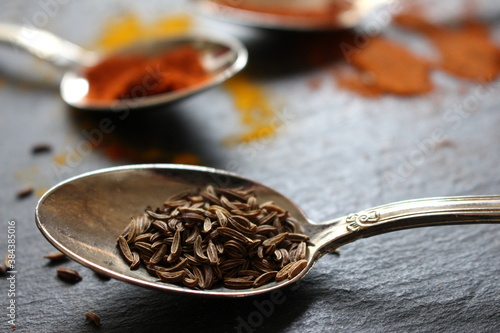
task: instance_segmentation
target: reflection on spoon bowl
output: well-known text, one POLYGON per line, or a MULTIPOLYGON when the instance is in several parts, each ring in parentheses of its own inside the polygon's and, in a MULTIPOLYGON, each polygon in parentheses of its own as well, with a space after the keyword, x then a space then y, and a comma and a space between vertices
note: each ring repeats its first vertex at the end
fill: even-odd
POLYGON ((289 285, 303 278, 321 256, 345 244, 361 238, 403 229, 426 226, 472 223, 500 223, 500 196, 478 196, 433 198, 399 202, 366 210, 319 224, 309 220, 299 207, 283 195, 264 185, 234 174, 210 168, 179 165, 160 164, 156 165, 136 165, 111 168, 90 172, 63 182, 50 189, 40 200, 36 208, 36 223, 43 235, 58 249, 76 261, 102 274, 130 283, 149 288, 194 295, 228 297, 242 297, 264 293, 289 285), (177 285, 159 282, 144 269, 130 270, 129 266, 123 259, 116 245, 117 239, 133 216, 141 214, 147 206, 160 206, 166 198, 183 191, 204 187, 208 185, 225 188, 248 188, 254 192, 260 203, 270 201, 288 211, 297 220, 303 232, 310 236, 311 243, 308 247, 306 256, 307 266, 292 279, 279 282, 272 282, 260 287, 241 290, 228 289, 223 287, 207 290, 193 289, 177 285))

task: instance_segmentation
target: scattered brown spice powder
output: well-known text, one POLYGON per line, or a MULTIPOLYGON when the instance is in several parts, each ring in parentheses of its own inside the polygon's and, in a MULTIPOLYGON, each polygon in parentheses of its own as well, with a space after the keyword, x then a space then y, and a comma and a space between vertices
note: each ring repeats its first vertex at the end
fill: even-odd
POLYGON ((395 24, 406 29, 423 35, 432 43, 441 58, 435 63, 426 59, 421 58, 414 54, 403 45, 393 42, 382 36, 378 36, 368 40, 365 47, 357 49, 351 52, 348 59, 354 67, 355 71, 335 71, 335 78, 339 86, 350 90, 367 97, 377 97, 386 93, 398 95, 416 95, 430 92, 433 88, 430 77, 431 70, 437 67, 457 77, 480 82, 492 82, 500 73, 500 49, 491 38, 489 28, 487 24, 471 20, 467 20, 456 26, 447 26, 430 22, 417 13, 402 13, 394 18, 395 24))
POLYGON ((337 82, 340 87, 344 88, 357 93, 362 96, 375 98, 381 95, 382 91, 378 87, 374 85, 369 83, 371 78, 369 74, 362 73, 356 72, 338 72, 338 70, 335 70, 334 75, 337 82))
POLYGON ((476 81, 486 81, 490 82, 496 78, 500 72, 500 55, 499 48, 496 46, 491 38, 489 28, 486 24, 480 22, 469 20, 457 27, 450 27, 433 24, 418 15, 410 14, 402 14, 395 17, 394 22, 400 26, 425 35, 441 55, 437 65, 442 69, 455 76, 476 81))
POLYGON ((258 140, 271 137, 275 134, 278 129, 275 121, 276 115, 276 111, 272 106, 264 88, 254 82, 248 77, 243 74, 239 74, 226 81, 223 86, 230 94, 234 102, 235 109, 240 113, 240 121, 246 128, 244 132, 236 137, 231 137, 225 140, 225 144, 246 143, 258 140))
POLYGON ((310 89, 314 91, 320 89, 322 84, 322 82, 321 78, 316 78, 318 77, 314 78, 313 78, 308 81, 308 85, 310 89))
POLYGON ((353 52, 350 57, 351 63, 362 72, 356 73, 342 74, 338 75, 337 80, 340 86, 356 91, 365 96, 377 96, 383 93, 390 93, 400 95, 414 95, 428 92, 432 90, 432 86, 429 75, 430 69, 430 65, 428 61, 417 56, 412 53, 403 46, 388 40, 383 37, 375 37, 368 42, 365 48, 353 52))

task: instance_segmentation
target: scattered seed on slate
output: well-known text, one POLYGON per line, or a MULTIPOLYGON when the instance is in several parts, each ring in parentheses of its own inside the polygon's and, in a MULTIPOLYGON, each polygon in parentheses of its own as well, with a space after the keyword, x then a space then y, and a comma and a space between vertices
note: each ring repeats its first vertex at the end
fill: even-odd
POLYGON ((22 199, 27 197, 33 194, 34 190, 34 187, 30 185, 27 185, 20 189, 19 189, 16 195, 18 199, 22 199))
POLYGON ((13 264, 13 262, 10 258, 9 260, 9 256, 7 253, 4 257, 4 262, 3 260, 5 270, 8 271, 12 270, 11 264, 13 264))
POLYGON ((35 144, 32 148, 32 153, 35 154, 50 152, 52 149, 52 148, 49 144, 45 143, 37 143, 39 144, 35 144))
POLYGON ((100 316, 92 312, 86 312, 85 315, 95 326, 99 327, 100 325, 100 316))
POLYGON ((44 255, 44 258, 48 259, 52 262, 59 262, 63 261, 68 258, 67 257, 66 255, 60 252, 55 252, 44 255))
POLYGON ((57 276, 62 280, 67 282, 74 283, 81 281, 82 279, 81 275, 76 271, 72 269, 64 267, 61 267, 57 269, 57 276))

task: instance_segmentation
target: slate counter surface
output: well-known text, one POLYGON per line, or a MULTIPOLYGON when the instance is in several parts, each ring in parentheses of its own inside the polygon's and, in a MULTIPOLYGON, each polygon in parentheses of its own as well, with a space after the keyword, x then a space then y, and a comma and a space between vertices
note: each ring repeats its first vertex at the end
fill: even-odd
MULTIPOLYGON (((264 87, 275 106, 281 127, 272 139, 230 146, 221 143, 229 136, 242 130, 238 115, 226 90, 218 87, 175 106, 131 115, 123 120, 111 115, 89 115, 66 107, 58 94, 57 88, 38 76, 51 70, 20 52, 7 47, 0 48, 0 69, 2 73, 0 131, 1 140, 0 247, 2 254, 7 251, 8 221, 15 221, 16 253, 15 297, 7 296, 11 285, 6 278, 0 279, 0 332, 11 332, 7 308, 11 299, 15 300, 16 332, 306 332, 500 332, 500 232, 498 225, 452 226, 401 231, 358 241, 342 248, 340 255, 324 256, 304 281, 290 289, 278 293, 243 299, 205 299, 172 295, 144 289, 113 280, 103 281, 90 270, 70 260, 62 265, 79 270, 84 280, 72 286, 55 278, 57 265, 49 265, 42 256, 54 250, 35 227, 34 210, 40 192, 66 178, 99 168, 142 161, 132 159, 114 160, 97 148, 58 169, 57 155, 67 154, 84 139, 85 124, 97 124, 104 117, 110 117, 117 132, 102 138, 102 143, 119 138, 124 146, 147 146, 154 137, 155 147, 168 152, 189 151, 199 157, 203 164, 236 172, 275 188, 297 202, 314 221, 322 221, 385 203, 422 197, 500 193, 500 91, 498 81, 488 86, 488 93, 479 94, 483 86, 436 73, 433 78, 441 88, 423 97, 366 99, 336 87, 328 67, 304 68, 293 63, 293 53, 281 63, 276 55, 285 55, 296 39, 293 35, 249 29, 197 17, 198 24, 235 34, 248 45, 251 59, 246 74, 264 87), (21 200, 16 198, 16 191, 28 183, 34 184, 36 194, 21 200), (101 315, 102 326, 97 330, 83 316, 88 310, 101 315), (52 152, 33 155, 30 149, 40 142, 51 144, 52 152), (308 89, 308 82, 314 79, 324 82, 317 90, 308 89), (452 124, 443 117, 445 110, 458 116, 452 124)), ((5 0, 0 5, 0 21, 24 24, 34 20, 47 29, 80 45, 92 45, 110 17, 132 12, 146 20, 184 10, 184 1, 158 1, 139 4, 135 1, 45 1, 33 2, 5 0)), ((494 18, 499 13, 496 1, 481 1, 481 12, 494 28, 493 37, 500 40, 500 26, 494 18)), ((456 9, 456 2, 442 1, 438 7, 446 13, 446 6, 456 9)))

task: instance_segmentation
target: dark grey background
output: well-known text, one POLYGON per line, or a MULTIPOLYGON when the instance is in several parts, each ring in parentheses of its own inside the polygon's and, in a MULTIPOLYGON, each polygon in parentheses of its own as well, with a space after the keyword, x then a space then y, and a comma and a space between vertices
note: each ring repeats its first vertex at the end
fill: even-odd
MULTIPOLYGON (((92 332, 96 329, 85 320, 84 312, 93 311, 102 317, 101 332, 251 332, 498 332, 500 328, 500 295, 499 230, 497 225, 437 227, 397 232, 355 242, 341 249, 341 255, 325 255, 301 284, 277 294, 243 299, 204 299, 172 295, 144 289, 112 280, 105 282, 88 269, 68 260, 64 265, 79 270, 84 280, 73 286, 55 278, 56 266, 47 264, 42 256, 54 250, 36 228, 34 218, 37 195, 21 200, 16 199, 16 190, 31 182, 37 190, 50 187, 66 178, 103 167, 139 162, 135 160, 111 160, 97 148, 62 171, 55 166, 54 157, 76 148, 84 139, 82 123, 97 123, 103 117, 110 118, 116 126, 113 138, 119 137, 126 145, 149 145, 147 138, 156 137, 156 146, 167 152, 191 151, 201 158, 204 164, 236 172, 275 188, 297 202, 314 221, 322 221, 381 204, 420 197, 500 193, 500 112, 500 82, 496 81, 487 86, 460 80, 438 71, 432 75, 436 90, 426 96, 407 98, 388 96, 378 99, 365 99, 337 87, 333 79, 332 63, 308 68, 302 61, 309 50, 301 41, 317 38, 335 46, 337 34, 289 34, 248 29, 197 16, 196 23, 201 29, 222 31, 240 37, 251 51, 247 75, 263 86, 278 116, 281 126, 275 138, 227 147, 222 142, 229 137, 242 132, 244 128, 226 90, 218 87, 170 108, 161 108, 131 115, 124 120, 112 115, 90 115, 70 109, 63 103, 54 84, 58 80, 49 67, 9 47, 0 46, 0 102, 1 169, 0 188, 0 253, 5 253, 7 246, 7 221, 16 221, 17 276, 16 285, 17 332, 92 332), (52 144, 52 153, 31 155, 32 146, 41 142, 52 144), (307 84, 312 79, 323 80, 318 90, 312 90, 307 84)), ((91 47, 110 18, 131 11, 146 21, 184 11, 185 1, 151 1, 146 4, 135 1, 25 1, 3 0, 0 6, 0 21, 27 24, 41 12, 52 13, 41 27, 81 45, 91 47), (58 3, 48 12, 43 5, 58 3)), ((499 7, 497 1, 478 1, 480 18, 491 21, 494 39, 500 40, 499 7)), ((422 39, 388 26, 384 33, 424 53, 433 53, 422 39)), ((8 282, 0 278, 0 332, 10 332, 6 314, 8 282)), ((456 15, 464 9, 462 1, 440 1, 434 12, 438 16, 456 15)))

